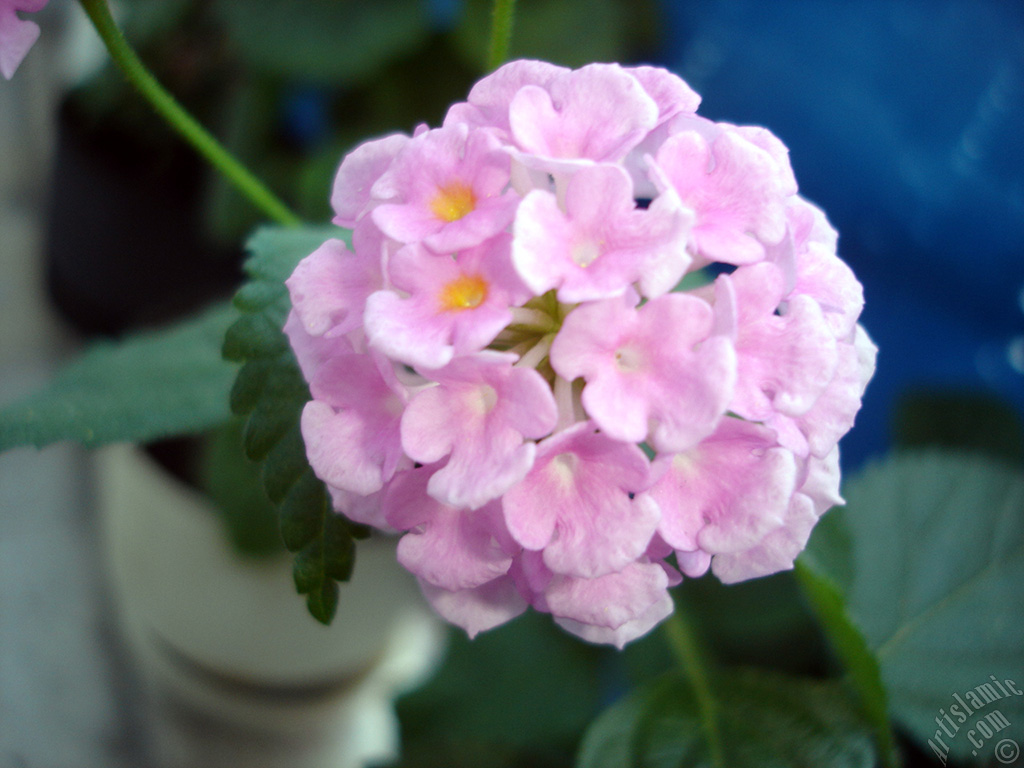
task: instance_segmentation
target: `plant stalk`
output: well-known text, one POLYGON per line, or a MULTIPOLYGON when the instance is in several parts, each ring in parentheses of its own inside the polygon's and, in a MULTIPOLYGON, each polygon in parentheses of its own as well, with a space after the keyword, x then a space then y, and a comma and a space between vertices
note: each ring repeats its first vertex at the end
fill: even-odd
POLYGON ((495 70, 504 63, 507 58, 512 31, 515 0, 495 0, 493 8, 491 34, 487 62, 487 71, 490 72, 495 70))
POLYGON ((689 682, 697 702, 701 726, 708 744, 712 766, 716 768, 726 768, 718 719, 718 708, 707 673, 708 665, 692 626, 684 614, 683 607, 677 603, 675 611, 664 623, 663 628, 671 651, 676 660, 678 667, 689 682))
POLYGON ((200 125, 154 77, 140 60, 111 15, 107 0, 79 0, 115 63, 128 80, 165 120, 243 195, 270 219, 283 226, 296 227, 302 223, 300 218, 295 214, 244 166, 221 145, 204 127, 200 125))

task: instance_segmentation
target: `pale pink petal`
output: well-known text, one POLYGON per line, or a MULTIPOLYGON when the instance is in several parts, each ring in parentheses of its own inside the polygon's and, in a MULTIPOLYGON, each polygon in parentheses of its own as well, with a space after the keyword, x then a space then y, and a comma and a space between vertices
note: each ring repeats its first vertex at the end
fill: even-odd
POLYGON ((836 374, 838 359, 837 344, 817 302, 809 296, 795 295, 784 301, 784 273, 773 264, 763 263, 737 269, 731 276, 722 276, 718 280, 732 282, 737 309, 737 334, 735 343, 737 358, 737 383, 730 410, 751 420, 764 420, 776 411, 796 416, 808 411, 825 390, 836 374))
POLYGON ((702 100, 682 79, 665 69, 651 66, 626 67, 625 70, 639 81, 645 90, 654 100, 658 107, 658 125, 680 113, 694 113, 702 100))
POLYGON ((651 300, 637 310, 616 299, 582 305, 567 317, 551 348, 551 363, 558 374, 569 381, 582 376, 586 382, 582 394, 583 406, 600 428, 616 439, 637 443, 650 439, 656 450, 683 451, 713 432, 733 392, 736 360, 730 339, 712 334, 715 316, 709 303, 690 295, 671 293, 651 300))
POLYGON ((41 10, 46 4, 47 0, 0 0, 0 73, 7 79, 11 79, 21 62, 40 35, 39 27, 33 22, 19 18, 16 12, 35 12, 41 10))
POLYGON ((554 80, 568 74, 570 70, 541 61, 521 60, 507 63, 476 83, 469 92, 467 102, 452 105, 443 124, 465 123, 474 127, 497 128, 501 135, 507 136, 509 129, 509 107, 517 92, 525 85, 535 85, 547 89, 554 80))
POLYGON ((420 584, 424 595, 435 611, 449 622, 464 629, 471 639, 481 632, 503 624, 524 612, 528 605, 517 589, 513 580, 508 577, 502 577, 475 588, 456 591, 442 589, 421 580, 420 584))
POLYGON ((658 106, 637 79, 615 64, 593 64, 555 78, 547 89, 537 85, 526 85, 519 89, 510 105, 509 121, 515 143, 525 152, 545 157, 615 162, 621 160, 657 124, 658 106))
POLYGON ((364 495, 378 491, 394 474, 404 460, 400 438, 400 419, 407 395, 389 368, 390 362, 377 360, 368 355, 352 354, 333 357, 318 368, 310 386, 314 399, 302 410, 301 427, 310 463, 319 478, 331 486, 364 495))
POLYGON ((637 446, 621 443, 593 430, 589 424, 580 424, 550 438, 539 445, 536 460, 530 474, 504 494, 503 506, 508 530, 517 541, 528 549, 542 550, 544 564, 553 572, 590 578, 619 570, 642 555, 647 549, 658 522, 658 507, 643 493, 649 482, 649 463, 637 446))
POLYGON ((448 253, 478 245, 506 228, 514 216, 519 195, 507 188, 510 177, 510 155, 485 131, 471 131, 463 123, 431 130, 413 138, 398 153, 386 172, 375 182, 371 191, 374 198, 382 202, 372 210, 373 221, 390 237, 404 243, 423 242, 435 252, 448 253))
POLYGON ((509 236, 501 235, 476 248, 463 251, 458 258, 437 255, 418 245, 405 246, 390 259, 388 270, 394 290, 383 290, 372 294, 366 302, 365 325, 370 344, 393 358, 409 365, 431 369, 443 367, 456 356, 477 352, 487 346, 512 319, 510 306, 526 299, 530 295, 510 267, 509 236))
POLYGON ((439 502, 427 494, 427 485, 432 472, 429 467, 421 467, 397 475, 388 486, 384 503, 386 519, 396 529, 409 531, 400 540, 398 546, 398 561, 418 577, 435 586, 454 591, 476 587, 506 574, 511 566, 515 547, 504 528, 500 505, 492 504, 477 510, 458 509, 439 502))
POLYGON ((661 509, 660 536, 674 548, 686 551, 701 549, 709 553, 731 552, 748 548, 762 539, 766 533, 780 525, 796 486, 798 465, 792 453, 777 446, 774 432, 759 425, 732 418, 725 418, 715 433, 685 453, 659 456, 656 463, 663 474, 649 492, 661 509))
POLYGON ((367 296, 382 285, 380 259, 371 254, 350 251, 342 240, 331 239, 299 263, 286 282, 293 308, 309 334, 314 336, 346 334, 360 326, 367 296))
POLYGON ((554 428, 557 416, 553 395, 545 380, 533 369, 513 368, 514 356, 495 352, 484 352, 476 355, 458 358, 445 368, 429 373, 439 384, 416 395, 406 409, 401 422, 402 446, 412 459, 427 465, 450 455, 448 462, 431 477, 427 492, 451 506, 476 508, 500 496, 526 475, 533 463, 536 446, 527 440, 543 437, 554 428))
POLYGON ((354 353, 352 342, 345 336, 328 337, 322 336, 310 336, 295 311, 291 310, 283 328, 306 382, 312 380, 319 368, 328 360, 339 355, 354 353))
POLYGON ((331 195, 331 203, 335 213, 334 223, 344 227, 352 227, 372 207, 370 191, 374 184, 390 165, 396 155, 411 139, 404 134, 393 134, 378 139, 365 142, 356 148, 343 159, 335 178, 331 195))
POLYGON ((645 210, 637 209, 633 198, 632 183, 625 170, 613 165, 599 165, 579 170, 568 182, 563 213, 554 194, 538 190, 530 193, 518 209, 514 228, 513 263, 519 275, 537 296, 556 287, 559 300, 568 304, 622 295, 633 283, 643 280, 648 269, 671 271, 670 275, 657 275, 657 285, 676 284, 690 261, 685 254, 685 241, 690 221, 689 213, 680 207, 662 204, 645 210))

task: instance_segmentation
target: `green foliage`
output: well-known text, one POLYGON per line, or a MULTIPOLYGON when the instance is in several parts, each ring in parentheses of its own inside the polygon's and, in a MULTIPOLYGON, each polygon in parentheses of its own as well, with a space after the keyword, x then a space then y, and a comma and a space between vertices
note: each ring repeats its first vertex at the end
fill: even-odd
MULTIPOLYGON (((632 51, 653 38, 654 16, 655 11, 652 3, 620 0, 517 0, 508 59, 535 58, 575 68, 593 62, 628 61, 632 51), (572 44, 567 46, 567 36, 571 36, 572 44)), ((464 4, 464 17, 455 32, 454 43, 467 62, 481 68, 486 60, 493 2, 470 0, 464 4)))
POLYGON ((1019 464, 1024 462, 1024 425, 1013 407, 997 396, 977 391, 935 390, 918 389, 904 394, 896 404, 893 421, 893 435, 895 444, 903 448, 916 448, 932 446, 978 451, 1019 464))
POLYGON ((830 579, 806 564, 811 558, 805 558, 796 564, 796 572, 809 600, 816 610, 837 654, 848 673, 850 681, 858 696, 865 720, 872 725, 882 765, 891 768, 898 764, 889 720, 887 696, 882 680, 878 660, 868 647, 865 638, 851 620, 845 608, 842 594, 830 579))
POLYGON ((261 487, 258 467, 246 458, 242 450, 242 431, 240 419, 235 418, 204 436, 201 442, 197 471, 199 487, 207 494, 220 514, 228 539, 236 553, 244 557, 262 557, 282 554, 282 542, 279 534, 276 511, 261 487))
POLYGON ((224 422, 229 416, 228 395, 236 369, 221 358, 220 349, 225 330, 239 315, 230 306, 218 305, 197 318, 165 329, 137 334, 118 342, 100 342, 58 373, 46 387, 0 410, 0 451, 22 445, 42 446, 62 440, 73 440, 89 447, 120 441, 145 442, 165 437, 200 432, 224 422))
POLYGON ((224 357, 243 363, 230 394, 231 408, 236 414, 247 417, 241 438, 245 453, 252 460, 261 462, 261 475, 267 495, 278 507, 279 528, 286 548, 296 554, 293 571, 297 592, 306 595, 310 614, 327 625, 333 619, 338 603, 338 582, 350 579, 355 557, 354 539, 365 532, 332 511, 328 492, 309 466, 299 428, 300 411, 311 396, 282 330, 290 305, 284 282, 299 261, 329 238, 343 236, 341 229, 324 227, 293 230, 263 229, 248 242, 251 255, 244 268, 250 279, 236 294, 235 303, 243 315, 226 331, 223 347, 224 357))
POLYGON ((403 729, 403 768, 503 768, 522 765, 531 768, 560 768, 570 763, 581 732, 598 711, 608 683, 607 667, 615 662, 618 654, 612 649, 587 645, 557 628, 549 617, 532 611, 502 626, 470 640, 460 631, 452 631, 447 661, 429 684, 399 702, 398 710, 403 729))
MULTIPOLYGON (((838 614, 840 595, 845 600, 848 619, 860 632, 878 662, 893 718, 913 735, 926 751, 937 730, 936 720, 961 697, 996 678, 1018 680, 1024 664, 1024 613, 1021 609, 1020 586, 1024 581, 1024 473, 980 455, 932 451, 900 454, 872 466, 846 485, 847 508, 832 511, 813 537, 804 561, 835 587, 837 595, 810 593, 815 602, 825 603, 825 625, 848 636, 836 643, 862 693, 869 690, 867 664, 838 614), (834 525, 845 525, 850 540, 845 573, 833 573, 827 551, 837 552, 834 525)), ((1024 697, 1008 696, 973 714, 954 737, 941 733, 953 758, 989 758, 968 741, 966 732, 977 719, 997 709, 1012 723, 1024 722, 1024 697)))
POLYGON ((870 736, 845 689, 835 681, 819 681, 753 669, 722 671, 710 676, 723 752, 720 763, 713 757, 703 734, 701 706, 684 676, 672 670, 640 686, 601 715, 587 731, 577 761, 578 768, 746 768, 793 768, 800 765, 809 768, 869 768, 875 764, 870 736))
POLYGON ((304 0, 298 5, 292 0, 215 0, 210 8, 224 25, 237 53, 248 67, 274 76, 296 79, 303 82, 350 86, 374 75, 390 58, 424 41, 429 29, 425 6, 420 0, 379 0, 369 3, 334 0, 304 0))
POLYGON ((821 672, 827 654, 813 614, 801 598, 800 589, 792 573, 787 572, 726 586, 710 573, 698 579, 688 579, 674 591, 677 604, 692 620, 698 633, 715 652, 716 658, 724 664, 766 666, 789 671, 813 674, 821 672))

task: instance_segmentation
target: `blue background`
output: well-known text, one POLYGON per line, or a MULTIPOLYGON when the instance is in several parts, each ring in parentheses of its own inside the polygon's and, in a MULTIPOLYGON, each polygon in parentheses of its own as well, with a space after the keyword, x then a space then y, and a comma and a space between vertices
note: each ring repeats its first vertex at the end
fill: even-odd
POLYGON ((791 0, 778 1, 678 2, 662 0, 668 23, 660 62, 686 79, 704 97, 700 112, 711 119, 769 126, 788 146, 802 194, 822 207, 840 233, 840 251, 864 285, 867 303, 861 320, 880 348, 878 368, 853 431, 843 440, 844 462, 850 468, 887 449, 892 406, 900 393, 922 385, 970 388, 1000 395, 1024 414, 1024 18, 1024 3, 977 0, 931 0, 927 2, 791 0))

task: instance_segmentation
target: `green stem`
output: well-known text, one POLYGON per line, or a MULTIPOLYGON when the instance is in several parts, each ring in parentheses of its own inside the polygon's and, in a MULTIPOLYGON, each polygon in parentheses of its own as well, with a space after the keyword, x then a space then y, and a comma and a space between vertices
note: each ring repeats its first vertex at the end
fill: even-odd
POLYGON ((701 724, 709 749, 712 765, 718 768, 725 768, 726 764, 722 748, 722 741, 719 728, 717 703, 713 695, 707 672, 708 666, 693 628, 685 616, 681 605, 677 604, 675 612, 664 622, 663 629, 674 657, 680 669, 689 682, 697 702, 701 724))
POLYGON ((256 178, 251 172, 236 159, 169 94, 145 67, 127 41, 111 15, 107 0, 80 0, 81 5, 89 17, 114 61, 129 81, 166 121, 207 160, 231 182, 234 187, 275 222, 284 226, 294 227, 301 225, 301 220, 256 178))
POLYGON ((488 52, 487 67, 488 72, 495 70, 504 63, 508 55, 509 45, 511 38, 515 0, 495 0, 493 10, 490 43, 488 52))

